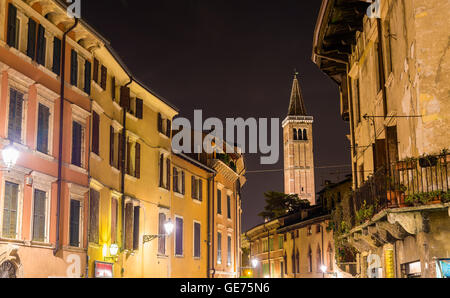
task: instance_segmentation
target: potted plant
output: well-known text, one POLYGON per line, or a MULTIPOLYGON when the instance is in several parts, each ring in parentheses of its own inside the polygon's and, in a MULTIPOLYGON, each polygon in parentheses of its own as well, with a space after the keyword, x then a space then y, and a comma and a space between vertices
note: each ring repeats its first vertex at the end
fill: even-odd
POLYGON ((419 159, 419 165, 423 168, 436 166, 437 164, 438 158, 435 156, 424 156, 420 158, 419 159))
POLYGON ((416 159, 412 158, 406 158, 405 160, 397 162, 396 167, 396 169, 400 171, 405 170, 410 170, 415 168, 416 163, 416 159))
POLYGON ((391 178, 388 178, 387 198, 390 203, 390 205, 403 205, 405 200, 405 191, 408 189, 402 184, 397 184, 397 185, 393 182, 391 178))

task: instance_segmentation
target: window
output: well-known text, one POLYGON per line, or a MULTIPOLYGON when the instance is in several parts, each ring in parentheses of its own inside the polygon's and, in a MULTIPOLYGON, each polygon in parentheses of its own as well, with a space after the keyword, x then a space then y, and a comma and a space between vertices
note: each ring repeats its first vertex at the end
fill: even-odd
POLYGON ((294 140, 298 140, 297 129, 294 128, 293 131, 293 138, 294 140))
POLYGON ((185 172, 174 167, 173 170, 173 188, 174 192, 185 195, 185 172))
POLYGON ((268 241, 269 240, 265 239, 262 241, 263 251, 264 252, 268 252, 268 241))
POLYGON ((140 178, 140 171, 141 151, 141 147, 140 143, 136 142, 130 142, 132 141, 128 142, 127 141, 126 160, 126 173, 131 176, 138 178, 140 178))
POLYGON ((89 242, 94 243, 99 243, 99 208, 100 194, 97 190, 91 189, 90 192, 90 196, 89 217, 89 242))
POLYGON ((312 235, 312 228, 313 227, 309 226, 307 228, 307 233, 308 237, 310 235, 312 235))
POLYGON ((116 140, 116 135, 115 130, 113 126, 110 126, 110 151, 109 153, 110 165, 116 168, 118 168, 117 162, 115 159, 115 144, 117 143, 116 140))
POLYGON ((291 259, 292 269, 292 273, 296 273, 297 272, 296 269, 296 259, 294 250, 292 250, 291 259))
POLYGON ((53 62, 52 71, 59 76, 61 71, 61 47, 62 47, 61 43, 62 43, 60 39, 56 37, 54 37, 53 50, 53 62))
POLYGON ((230 219, 231 219, 231 198, 228 194, 227 196, 227 218, 230 219))
POLYGON ((391 35, 390 20, 388 19, 386 20, 385 20, 383 24, 384 34, 384 40, 386 56, 386 67, 387 75, 389 75, 392 71, 392 56, 391 39, 392 33, 391 35))
POLYGON ((78 86, 78 55, 76 51, 72 49, 71 54, 71 60, 70 77, 70 81, 71 85, 76 86, 78 86))
POLYGON ((170 190, 170 176, 171 166, 170 159, 163 153, 160 154, 159 167, 159 187, 169 190, 170 190))
POLYGON ((219 231, 217 234, 217 264, 222 264, 222 235, 219 231))
POLYGON ((99 150, 99 141, 100 135, 99 137, 100 131, 100 116, 94 111, 92 115, 92 140, 92 152, 99 156, 100 155, 99 150))
POLYGON ((22 132, 23 114, 24 94, 16 90, 11 88, 10 91, 10 104, 9 108, 8 129, 8 138, 12 141, 16 142, 21 143, 22 139, 22 132))
POLYGON ((307 131, 306 129, 303 129, 303 140, 308 140, 308 136, 307 131))
POLYGON ((333 271, 333 250, 331 244, 330 245, 329 243, 327 252, 328 256, 328 271, 333 271))
POLYGON ((274 249, 274 240, 272 236, 270 239, 269 237, 269 251, 273 251, 274 249))
POLYGON ((175 255, 178 256, 183 256, 183 219, 180 217, 176 217, 175 234, 175 255))
POLYGON ((98 84, 99 80, 98 81, 99 75, 99 62, 95 57, 94 59, 93 76, 93 81, 98 84))
POLYGON ((231 266, 232 262, 232 241, 231 236, 228 236, 227 239, 227 266, 231 266))
POLYGON ((111 197, 111 243, 113 244, 117 243, 117 230, 118 220, 118 199, 113 197, 112 199, 111 197))
POLYGON ((19 185, 11 182, 5 181, 5 187, 4 200, 3 211, 2 218, 3 216, 2 235, 3 237, 8 238, 15 239, 17 236, 18 209, 19 185))
POLYGON ((112 77, 111 80, 111 97, 114 102, 116 98, 116 81, 115 77, 112 77))
POLYGON ((30 18, 28 21, 28 30, 27 49, 27 56, 34 60, 36 52, 36 38, 37 30, 36 32, 37 26, 36 22, 32 19, 30 18))
POLYGON ((101 67, 101 78, 100 85, 103 90, 106 90, 107 78, 107 69, 103 64, 101 67))
POLYGON ((85 84, 84 85, 84 92, 89 95, 90 95, 91 91, 91 64, 90 62, 86 60, 85 63, 84 80, 85 84))
POLYGON ((7 43, 8 45, 17 49, 19 48, 19 41, 20 23, 19 19, 17 17, 17 8, 9 2, 8 9, 8 15, 7 36, 7 43))
POLYGON ((75 121, 73 121, 72 132, 72 164, 79 167, 82 167, 82 151, 83 133, 84 133, 83 128, 81 124, 75 121))
POLYGON ((167 254, 166 253, 166 238, 165 234, 166 234, 165 230, 164 225, 166 221, 166 214, 164 213, 159 213, 158 222, 158 235, 165 235, 158 238, 158 254, 163 255, 167 254))
POLYGON ((75 247, 79 247, 80 245, 80 233, 81 211, 80 213, 81 206, 80 201, 71 198, 70 203, 70 214, 69 223, 70 221, 69 230, 69 245, 75 247))
POLYGON ((33 214, 33 241, 37 241, 44 242, 45 240, 46 215, 47 193, 38 189, 34 190, 33 214))
POLYGON ((202 201, 203 193, 203 183, 201 179, 194 176, 191 176, 191 196, 192 198, 197 200, 202 201))
POLYGON ((308 272, 311 273, 312 271, 312 253, 311 248, 309 248, 308 253, 308 272))
POLYGON ((36 58, 36 62, 41 65, 43 65, 45 66, 46 43, 47 43, 45 36, 45 28, 40 24, 38 28, 38 32, 36 58))
POLYGON ((218 189, 217 192, 217 212, 218 214, 222 214, 222 208, 221 193, 222 193, 220 189, 218 189))
POLYGON ((319 224, 317 225, 316 226, 316 233, 320 233, 321 231, 321 225, 319 224))
POLYGON ((140 211, 140 207, 138 206, 134 206, 133 211, 134 211, 133 222, 133 250, 138 250, 139 248, 139 237, 140 211))
POLYGON ((194 258, 200 258, 201 254, 201 224, 198 222, 194 222, 194 258))
POLYGON ((279 235, 278 238, 278 249, 283 249, 284 242, 284 238, 283 235, 279 235))
POLYGON ((158 113, 158 118, 157 122, 158 132, 170 138, 171 134, 171 123, 170 119, 164 119, 161 113, 158 113))
POLYGON ((316 260, 316 268, 317 272, 321 272, 322 259, 321 256, 322 256, 320 247, 318 245, 317 249, 316 260))
POLYGON ((131 97, 130 100, 130 104, 127 112, 133 115, 137 118, 139 119, 143 119, 143 100, 139 98, 135 97, 131 97))
POLYGON ((133 217, 134 213, 133 204, 132 202, 128 202, 125 206, 125 249, 130 250, 134 249, 133 248, 133 228, 134 224, 133 217))
POLYGON ((284 274, 288 274, 287 258, 286 251, 284 254, 283 261, 284 259, 283 263, 284 267, 283 270, 284 268, 284 274))
POLYGON ((37 145, 37 151, 42 152, 40 153, 48 154, 49 150, 49 125, 50 111, 49 107, 46 106, 40 103, 39 102, 38 108, 38 112, 37 145))

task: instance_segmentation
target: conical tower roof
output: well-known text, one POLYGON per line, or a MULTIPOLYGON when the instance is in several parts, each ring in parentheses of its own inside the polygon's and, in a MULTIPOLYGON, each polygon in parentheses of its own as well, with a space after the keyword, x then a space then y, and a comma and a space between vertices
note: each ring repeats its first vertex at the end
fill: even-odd
POLYGON ((305 116, 307 115, 305 106, 300 86, 297 77, 297 72, 294 77, 289 107, 288 114, 288 116, 305 116))

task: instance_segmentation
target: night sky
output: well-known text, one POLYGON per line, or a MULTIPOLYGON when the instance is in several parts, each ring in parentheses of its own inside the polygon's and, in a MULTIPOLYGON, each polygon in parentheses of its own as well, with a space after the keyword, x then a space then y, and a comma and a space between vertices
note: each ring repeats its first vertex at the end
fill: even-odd
MULTIPOLYGON (((350 164, 350 145, 345 135, 348 134, 348 124, 341 120, 339 113, 338 87, 311 62, 313 34, 321 1, 281 0, 103 0, 86 1, 82 3, 82 16, 108 40, 137 78, 179 108, 181 116, 192 119, 194 109, 203 109, 203 118, 214 117, 224 119, 228 117, 280 118, 280 135, 281 139, 281 122, 287 114, 294 70, 298 71, 308 114, 315 117, 314 130, 314 150, 316 167, 335 165, 350 164)), ((243 191, 243 231, 263 221, 257 215, 264 207, 264 192, 270 190, 283 191, 283 171, 266 173, 249 173, 243 191)), ((318 191, 323 185, 324 179, 338 180, 343 179, 350 169, 316 169, 316 186, 318 191)), ((282 143, 280 139, 280 159, 277 165, 263 166, 259 164, 259 154, 245 154, 247 171, 283 168, 282 143)))

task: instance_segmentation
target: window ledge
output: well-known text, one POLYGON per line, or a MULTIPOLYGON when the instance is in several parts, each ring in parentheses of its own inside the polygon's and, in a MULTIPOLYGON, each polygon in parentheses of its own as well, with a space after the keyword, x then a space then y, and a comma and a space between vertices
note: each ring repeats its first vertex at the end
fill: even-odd
POLYGON ((56 160, 56 158, 48 154, 40 152, 41 151, 35 150, 34 149, 33 153, 38 156, 49 161, 53 161, 52 162, 56 160))
POLYGON ((8 46, 11 52, 17 55, 27 62, 31 64, 32 62, 33 64, 33 60, 25 54, 19 50, 13 47, 8 46))
POLYGON ((91 80, 91 86, 92 86, 100 93, 104 91, 98 83, 93 80, 91 80))
POLYGON ((202 203, 203 202, 199 200, 194 198, 192 199, 194 203, 201 205, 202 203))
POLYGON ((58 75, 55 74, 55 73, 44 66, 40 64, 37 65, 38 69, 42 71, 51 77, 56 80, 57 78, 58 80, 58 75))
POLYGON ((160 191, 167 192, 168 194, 169 190, 160 186, 158 186, 158 188, 160 191))
POLYGON ((118 169, 114 166, 110 165, 112 171, 116 174, 120 174, 120 170, 118 169))
POLYGON ((69 85, 72 90, 80 95, 84 97, 88 97, 90 96, 77 86, 72 85, 69 83, 67 83, 65 84, 69 85))
POLYGON ((182 194, 174 191, 174 196, 184 199, 186 197, 182 194))
POLYGON ((103 160, 100 156, 93 152, 91 152, 90 157, 95 160, 99 162, 103 161, 103 160))
POLYGON ((166 135, 160 132, 159 131, 159 135, 163 138, 168 139, 170 138, 166 135))
POLYGON ((176 258, 184 258, 184 255, 175 255, 176 258))
POLYGON ((75 171, 83 174, 87 174, 88 173, 87 170, 81 167, 71 164, 69 164, 69 168, 75 171))
POLYGON ((67 246, 63 246, 63 248, 61 249, 68 251, 76 252, 80 253, 84 253, 88 250, 87 249, 79 247, 67 246))
POLYGON ((129 180, 134 181, 132 182, 137 182, 138 180, 139 179, 128 174, 125 174, 125 177, 129 180))
POLYGON ((168 255, 162 254, 157 254, 157 258, 162 259, 167 259, 170 257, 168 255))
POLYGON ((115 101, 113 101, 113 105, 116 109, 120 111, 121 109, 122 111, 122 107, 115 101))
POLYGON ((132 114, 128 112, 127 113, 127 118, 129 118, 133 121, 137 122, 139 119, 135 116, 132 114))
POLYGON ((46 242, 35 241, 31 241, 30 244, 31 247, 44 248, 54 248, 54 245, 50 243, 46 242))

